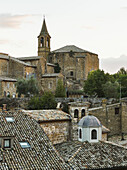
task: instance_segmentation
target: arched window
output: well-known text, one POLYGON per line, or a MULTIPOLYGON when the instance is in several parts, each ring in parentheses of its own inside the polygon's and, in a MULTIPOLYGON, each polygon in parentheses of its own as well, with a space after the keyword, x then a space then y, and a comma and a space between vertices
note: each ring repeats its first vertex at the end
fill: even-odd
POLYGON ((49 38, 47 36, 46 47, 49 47, 49 38))
POLYGON ((75 109, 74 112, 74 118, 78 118, 79 117, 79 113, 78 109, 75 109))
POLYGON ((92 130, 91 135, 91 139, 97 139, 97 132, 94 128, 94 130, 92 130))
POLYGON ((82 131, 83 130, 79 129, 79 138, 82 139, 82 131))
POLYGON ((45 38, 41 37, 41 47, 44 47, 44 39, 45 38))
POLYGON ((82 109, 81 113, 81 117, 84 117, 85 115, 85 109, 82 109))

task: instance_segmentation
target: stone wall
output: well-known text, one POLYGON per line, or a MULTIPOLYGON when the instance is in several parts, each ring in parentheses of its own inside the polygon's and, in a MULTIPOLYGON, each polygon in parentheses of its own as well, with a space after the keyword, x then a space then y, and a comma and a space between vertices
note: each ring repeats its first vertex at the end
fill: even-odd
POLYGON ((47 73, 50 74, 54 73, 54 66, 51 66, 47 64, 47 73))
POLYGON ((101 107, 89 109, 89 114, 91 114, 95 116, 99 119, 102 124, 102 125, 106 126, 106 128, 110 129, 110 134, 108 135, 111 135, 120 134, 122 130, 121 127, 121 107, 120 103, 115 104, 109 105, 108 105, 104 107, 101 107))
POLYGON ((55 144, 65 142, 69 140, 70 138, 70 121, 51 121, 53 122, 40 123, 41 126, 49 138, 53 144, 55 144))
POLYGON ((80 80, 84 79, 83 80, 87 78, 88 74, 90 71, 99 69, 99 62, 98 55, 90 53, 85 53, 85 52, 83 53, 74 53, 74 54, 71 58, 69 54, 70 53, 61 53, 51 54, 52 56, 52 62, 54 63, 58 63, 61 68, 61 73, 67 77, 69 79, 80 80), (73 75, 70 73, 73 72, 73 75))
POLYGON ((58 80, 59 79, 61 79, 63 82, 63 76, 59 77, 45 77, 41 79, 41 86, 43 91, 50 91, 55 92, 58 80))
POLYGON ((0 59, 0 77, 2 75, 3 76, 7 76, 8 74, 8 70, 9 72, 8 67, 8 60, 6 59, 0 59))
POLYGON ((16 60, 9 59, 9 67, 8 76, 12 78, 23 78, 24 76, 24 65, 21 63, 14 61, 16 60))

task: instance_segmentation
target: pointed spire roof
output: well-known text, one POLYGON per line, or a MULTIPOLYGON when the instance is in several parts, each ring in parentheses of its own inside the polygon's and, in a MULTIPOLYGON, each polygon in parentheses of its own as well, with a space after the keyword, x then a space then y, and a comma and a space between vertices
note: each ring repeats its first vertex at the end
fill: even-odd
POLYGON ((50 36, 48 32, 45 20, 45 18, 44 16, 42 27, 40 34, 41 35, 42 35, 46 34, 50 36))

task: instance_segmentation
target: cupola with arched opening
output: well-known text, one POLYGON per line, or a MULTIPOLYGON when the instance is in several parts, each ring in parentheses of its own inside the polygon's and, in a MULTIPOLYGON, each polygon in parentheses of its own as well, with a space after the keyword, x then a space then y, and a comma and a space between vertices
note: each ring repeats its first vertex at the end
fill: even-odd
POLYGON ((89 115, 87 116, 85 116, 79 121, 78 126, 78 140, 82 142, 87 141, 92 143, 93 142, 97 142, 102 139, 102 126, 100 122, 95 116, 89 115))

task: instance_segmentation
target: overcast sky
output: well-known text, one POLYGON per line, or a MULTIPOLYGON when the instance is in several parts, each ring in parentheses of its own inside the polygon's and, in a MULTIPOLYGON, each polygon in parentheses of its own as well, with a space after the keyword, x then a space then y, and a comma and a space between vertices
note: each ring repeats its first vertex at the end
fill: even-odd
POLYGON ((124 58, 124 67, 127 68, 127 30, 127 0, 0 0, 0 52, 4 52, 9 54, 14 57, 31 56, 37 55, 37 36, 39 35, 42 25, 43 19, 43 15, 45 15, 48 31, 51 36, 51 50, 54 50, 63 46, 68 45, 75 45, 86 50, 93 52, 98 54, 100 61, 100 68, 111 73, 116 72, 122 66, 120 61, 124 58), (110 69, 106 62, 109 62, 111 66, 110 69), (116 63, 119 65, 116 67, 116 63))

